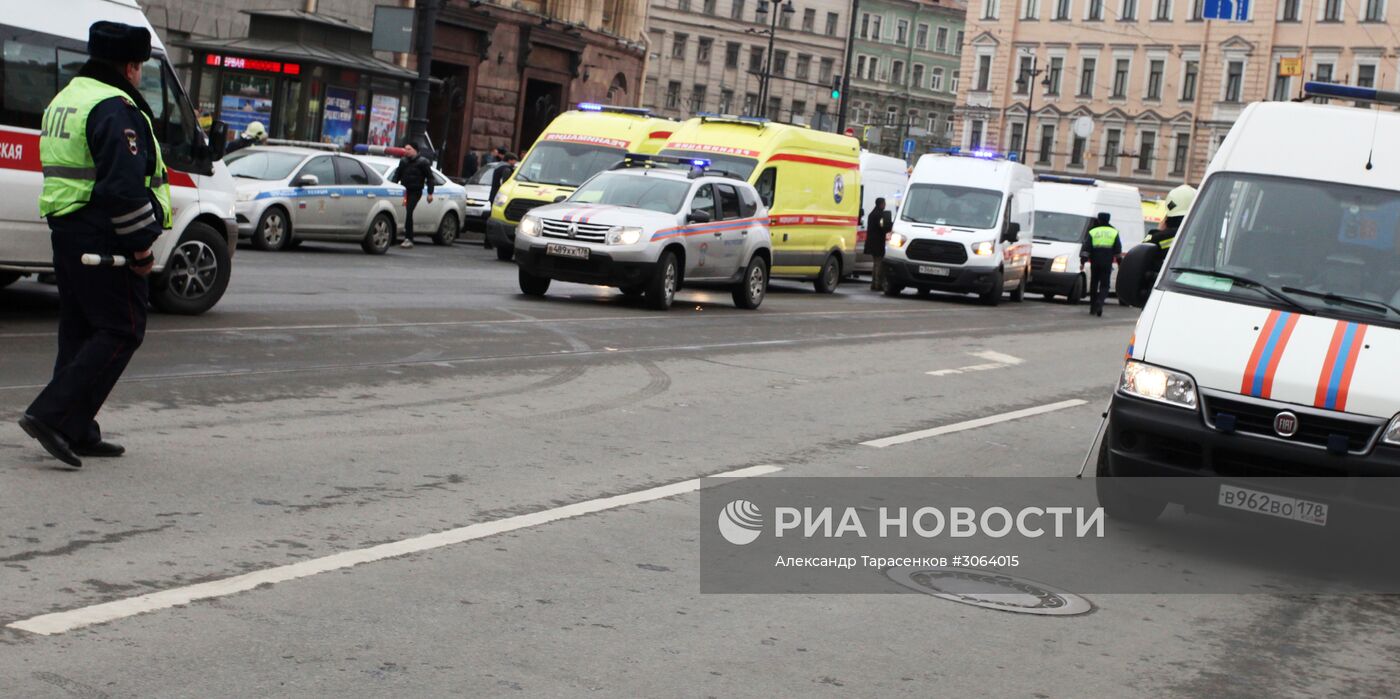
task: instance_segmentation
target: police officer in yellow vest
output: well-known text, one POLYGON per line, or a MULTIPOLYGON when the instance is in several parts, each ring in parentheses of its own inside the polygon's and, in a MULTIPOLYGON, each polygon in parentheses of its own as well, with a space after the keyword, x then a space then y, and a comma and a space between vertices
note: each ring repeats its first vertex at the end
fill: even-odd
POLYGON ((155 135, 151 109, 138 91, 143 65, 151 56, 151 38, 148 29, 104 21, 91 25, 88 44, 89 59, 77 75, 52 101, 43 115, 40 155, 45 183, 38 208, 49 224, 61 305, 57 357, 53 378, 20 419, 20 426, 54 457, 75 468, 81 467, 80 456, 115 457, 124 454, 123 447, 103 440, 95 417, 144 338, 147 314, 147 279, 154 261, 150 248, 172 221, 167 173, 155 135), (83 256, 97 256, 102 265, 85 264, 83 256))
POLYGON ((1090 279, 1090 314, 1102 317, 1104 304, 1108 295, 1113 264, 1122 253, 1121 239, 1117 230, 1110 223, 1110 213, 1100 212, 1097 216, 1097 225, 1087 231, 1081 245, 1081 261, 1089 262, 1091 275, 1090 279))

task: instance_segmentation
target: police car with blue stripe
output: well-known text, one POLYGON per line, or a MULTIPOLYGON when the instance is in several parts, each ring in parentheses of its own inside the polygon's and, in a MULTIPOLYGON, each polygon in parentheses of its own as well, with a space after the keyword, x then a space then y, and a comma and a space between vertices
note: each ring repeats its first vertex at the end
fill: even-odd
POLYGON ((386 182, 379 174, 358 159, 332 150, 298 146, 273 145, 252 147, 229 155, 226 162, 237 184, 235 209, 240 238, 249 240, 259 250, 282 250, 304 241, 359 242, 366 254, 384 254, 394 239, 398 224, 396 201, 402 197, 402 187, 386 182))

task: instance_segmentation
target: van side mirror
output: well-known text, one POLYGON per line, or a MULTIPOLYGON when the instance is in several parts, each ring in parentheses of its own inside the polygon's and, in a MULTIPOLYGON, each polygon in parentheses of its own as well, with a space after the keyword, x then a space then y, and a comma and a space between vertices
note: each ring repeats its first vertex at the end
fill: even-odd
POLYGON ((1120 261, 1115 291, 1119 298, 1129 305, 1138 308, 1144 307, 1155 283, 1162 250, 1151 244, 1140 244, 1125 253, 1120 261))
POLYGON ((696 210, 689 213, 687 220, 690 223, 708 223, 712 221, 712 216, 709 212, 701 210, 696 210))
POLYGON ((562 202, 566 200, 568 195, 558 195, 553 201, 553 203, 558 203, 562 202))
POLYGON ((1001 240, 1009 243, 1019 241, 1020 225, 1018 222, 1010 222, 1007 226, 1001 240))
POLYGON ((313 187, 319 185, 319 179, 316 175, 308 174, 304 174, 297 178, 295 185, 297 187, 313 187))
POLYGON ((207 156, 211 163, 222 159, 226 153, 228 125, 221 121, 212 123, 208 135, 209 141, 207 146, 208 150, 207 156))

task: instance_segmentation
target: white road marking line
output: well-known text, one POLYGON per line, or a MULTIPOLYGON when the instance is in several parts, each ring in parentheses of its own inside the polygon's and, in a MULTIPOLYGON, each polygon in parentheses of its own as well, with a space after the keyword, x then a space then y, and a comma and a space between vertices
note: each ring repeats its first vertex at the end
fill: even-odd
POLYGON ((862 445, 877 448, 881 448, 978 428, 1085 405, 1086 401, 1078 399, 1072 399, 961 422, 863 442, 862 445))
MULTIPOLYGON (((584 515, 667 498, 701 490, 701 479, 697 478, 668 485, 586 501, 542 511, 480 523, 408 539, 345 552, 232 577, 51 614, 46 614, 10 623, 6 627, 42 635, 52 635, 203 600, 227 596, 251 590, 260 586, 285 582, 368 563, 449 546, 584 515)), ((718 474, 714 478, 740 478, 762 476, 784 470, 778 466, 760 465, 718 474)))
POLYGON ((1024 364, 1024 359, 994 351, 970 352, 971 356, 989 360, 989 363, 978 364, 951 369, 944 369, 924 372, 928 375, 938 377, 973 372, 994 370, 1024 364))
POLYGON ((993 363, 1012 366, 1023 364, 1024 360, 1020 358, 995 351, 984 351, 971 353, 970 355, 987 360, 993 363))

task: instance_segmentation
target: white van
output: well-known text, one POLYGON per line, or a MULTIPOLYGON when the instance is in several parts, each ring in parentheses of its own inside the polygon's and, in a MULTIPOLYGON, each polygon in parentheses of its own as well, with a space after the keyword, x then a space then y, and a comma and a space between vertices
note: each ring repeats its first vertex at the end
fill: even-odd
POLYGON ((885 198, 887 211, 897 214, 909 179, 909 169, 904 160, 862 150, 860 157, 861 187, 861 210, 857 230, 855 263, 851 272, 868 273, 873 271, 873 258, 863 252, 867 236, 867 217, 874 208, 876 199, 885 198))
MULTIPOLYGON (((1213 480, 1180 479, 1181 486, 1159 484, 1147 491, 1134 476, 1347 476, 1327 492, 1267 492, 1246 499, 1245 509, 1285 502, 1291 512, 1302 501, 1323 506, 1303 509, 1324 514, 1378 505, 1394 510, 1399 504, 1356 477, 1400 475, 1400 116, 1388 107, 1367 109, 1286 101, 1248 105, 1212 160, 1129 342, 1126 364, 1110 408, 1097 471, 1100 500, 1110 515, 1142 520, 1154 519, 1168 500, 1207 510, 1239 503, 1239 494, 1213 480)), ((1307 83, 1308 93, 1400 104, 1400 94, 1337 85, 1307 83)), ((1297 491, 1301 486, 1276 485, 1289 479, 1270 479, 1270 489, 1297 491)))
POLYGON ((1108 212, 1111 217, 1110 224, 1119 231, 1123 249, 1128 250, 1143 242, 1146 233, 1139 190, 1133 186, 1103 182, 1093 178, 1038 175, 1035 187, 1034 242, 1032 252, 1030 291, 1043 294, 1047 299, 1061 294, 1073 305, 1083 298, 1088 285, 1088 269, 1080 264, 1081 243, 1087 231, 1095 226, 1098 212, 1108 212))
POLYGON ((984 303, 996 305, 1007 290, 1014 301, 1022 301, 1029 282, 1033 234, 1034 176, 1031 168, 990 152, 950 149, 922 156, 915 167, 885 251, 886 295, 897 296, 906 288, 978 294, 984 303))
POLYGON ((237 230, 233 209, 235 192, 234 181, 219 161, 223 140, 222 125, 216 127, 212 145, 198 125, 192 106, 171 67, 158 37, 134 0, 65 0, 60 12, 50 3, 11 3, 0 16, 0 54, 4 59, 0 78, 0 190, 6 194, 0 198, 0 288, 26 275, 53 271, 49 228, 37 209, 42 187, 39 147, 40 125, 43 109, 84 64, 89 26, 99 19, 151 28, 154 53, 144 72, 141 91, 155 112, 154 128, 170 171, 174 227, 155 242, 151 300, 159 310, 196 315, 215 305, 227 287, 237 230))

